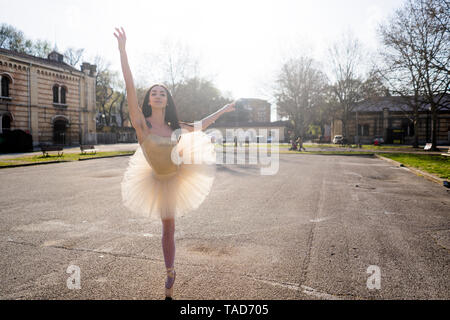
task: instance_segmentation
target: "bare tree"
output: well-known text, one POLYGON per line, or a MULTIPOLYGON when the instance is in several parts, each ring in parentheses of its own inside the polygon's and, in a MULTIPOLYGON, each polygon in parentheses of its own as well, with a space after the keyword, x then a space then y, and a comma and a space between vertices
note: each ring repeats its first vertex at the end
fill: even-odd
POLYGON ((74 67, 78 67, 83 58, 84 49, 77 49, 70 47, 65 50, 64 55, 66 63, 74 67))
POLYGON ((190 48, 185 44, 179 41, 173 41, 168 39, 163 42, 160 50, 155 53, 146 55, 144 66, 139 72, 145 74, 145 80, 140 82, 146 82, 150 81, 156 83, 162 83, 166 85, 175 99, 178 94, 178 89, 180 85, 184 83, 189 79, 198 78, 199 76, 199 59, 194 56, 190 48))
POLYGON ((284 63, 278 76, 276 82, 276 86, 274 94, 278 108, 278 114, 282 117, 288 117, 293 126, 295 136, 304 136, 309 124, 312 122, 314 109, 318 108, 324 102, 327 79, 326 75, 316 67, 316 62, 312 59, 308 57, 292 58, 284 63))
MULTIPOLYGON (((449 68, 450 54, 450 42, 448 4, 445 0, 407 0, 404 6, 395 12, 386 25, 380 26, 380 32, 384 45, 388 51, 386 58, 391 60, 390 64, 393 71, 399 75, 404 75, 409 81, 409 90, 412 94, 416 105, 427 105, 432 115, 432 133, 431 138, 432 150, 437 150, 437 117, 440 110, 449 106, 450 100, 447 95, 450 84, 449 68)), ((403 78, 398 76, 390 79, 399 86, 403 78)))
POLYGON ((362 64, 363 58, 362 47, 359 41, 350 33, 345 33, 339 41, 335 43, 330 47, 328 52, 329 56, 329 60, 334 81, 332 85, 332 94, 334 94, 337 105, 336 112, 342 121, 343 129, 343 135, 347 140, 349 137, 349 129, 348 124, 350 113, 353 112, 358 103, 364 99, 362 92, 364 88, 364 83, 362 73, 362 64))

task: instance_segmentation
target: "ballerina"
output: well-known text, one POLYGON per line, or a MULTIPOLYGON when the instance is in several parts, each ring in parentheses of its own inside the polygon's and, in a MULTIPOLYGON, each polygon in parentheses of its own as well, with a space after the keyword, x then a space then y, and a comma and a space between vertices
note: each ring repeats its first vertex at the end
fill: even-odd
POLYGON ((167 275, 165 286, 166 300, 171 300, 173 296, 173 287, 176 276, 174 267, 175 253, 175 217, 183 215, 199 207, 209 193, 214 179, 215 171, 215 157, 214 146, 211 142, 211 138, 202 131, 215 122, 223 113, 235 111, 235 103, 228 104, 216 112, 201 120, 201 130, 194 130, 194 124, 179 121, 173 99, 168 89, 163 84, 154 84, 146 93, 141 110, 138 105, 137 96, 125 48, 126 42, 126 35, 124 29, 115 28, 114 36, 117 38, 121 61, 122 70, 126 86, 128 106, 131 122, 136 132, 139 145, 135 153, 130 159, 121 184, 122 197, 124 205, 132 211, 142 214, 150 218, 155 217, 161 219, 162 225, 162 247, 167 275), (180 159, 200 159, 200 161, 180 161, 180 159))

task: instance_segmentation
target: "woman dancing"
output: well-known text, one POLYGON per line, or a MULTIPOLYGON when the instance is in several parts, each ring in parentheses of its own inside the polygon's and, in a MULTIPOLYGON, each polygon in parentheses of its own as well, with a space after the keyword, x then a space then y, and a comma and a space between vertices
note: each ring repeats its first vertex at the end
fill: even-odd
POLYGON ((130 160, 121 184, 123 204, 129 209, 149 217, 155 217, 162 220, 162 247, 167 274, 165 285, 166 300, 171 300, 173 295, 173 288, 176 275, 174 268, 175 250, 175 217, 180 216, 199 207, 209 193, 214 179, 215 169, 215 157, 214 146, 211 142, 211 137, 202 132, 223 114, 235 110, 235 103, 229 104, 207 117, 201 120, 201 130, 195 130, 192 124, 182 122, 178 120, 175 104, 169 91, 164 85, 158 84, 153 85, 146 93, 141 110, 138 106, 137 96, 125 49, 126 41, 125 30, 116 28, 114 35, 117 39, 120 53, 122 70, 126 86, 128 106, 131 121, 136 133, 139 144, 138 148, 130 160))

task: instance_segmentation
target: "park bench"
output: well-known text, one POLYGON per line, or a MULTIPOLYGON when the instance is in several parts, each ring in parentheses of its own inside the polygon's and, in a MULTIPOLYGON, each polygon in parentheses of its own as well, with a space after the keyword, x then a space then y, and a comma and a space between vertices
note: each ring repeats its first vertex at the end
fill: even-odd
POLYGON ((426 143, 425 148, 424 146, 424 150, 431 150, 432 146, 432 143, 426 143))
POLYGON ((63 146, 61 145, 40 145, 41 150, 43 154, 43 156, 48 156, 48 152, 51 151, 56 151, 58 152, 58 156, 62 156, 63 154, 63 146))
POLYGON ((89 151, 94 154, 96 154, 96 150, 94 146, 95 145, 80 145, 81 154, 86 154, 88 150, 89 151))

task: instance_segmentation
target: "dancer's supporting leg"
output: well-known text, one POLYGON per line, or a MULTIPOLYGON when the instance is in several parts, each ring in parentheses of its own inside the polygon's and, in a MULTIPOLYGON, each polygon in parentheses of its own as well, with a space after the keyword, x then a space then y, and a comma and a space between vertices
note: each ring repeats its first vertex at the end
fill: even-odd
MULTIPOLYGON (((162 246, 165 264, 167 269, 174 267, 175 251, 175 219, 166 219, 162 220, 162 246)), ((171 288, 173 284, 174 278, 168 276, 166 282, 166 288, 171 288)))

